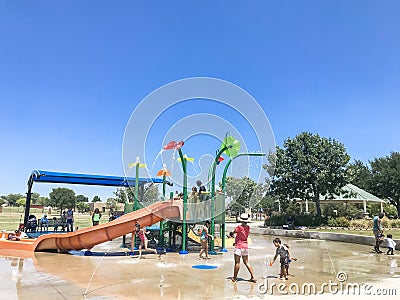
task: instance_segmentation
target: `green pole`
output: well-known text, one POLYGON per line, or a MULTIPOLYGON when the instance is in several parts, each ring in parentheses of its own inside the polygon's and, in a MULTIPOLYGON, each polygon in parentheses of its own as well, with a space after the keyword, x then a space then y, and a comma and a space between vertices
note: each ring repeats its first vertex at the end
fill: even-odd
POLYGON ((184 178, 183 185, 183 214, 182 235, 182 250, 178 253, 183 254, 187 254, 186 245, 187 226, 186 221, 187 201, 187 170, 186 165, 187 167, 186 160, 182 153, 181 148, 178 148, 179 155, 181 159, 182 163, 183 173, 184 178))
MULTIPOLYGON (((159 239, 159 247, 161 247, 162 249, 164 242, 164 238, 163 227, 164 223, 162 219, 160 222, 159 239)), ((163 200, 165 200, 166 186, 166 176, 164 172, 163 179, 163 200)))
POLYGON ((166 176, 164 173, 163 177, 163 181, 162 190, 163 198, 165 198, 166 190, 166 176))
MULTIPOLYGON (((135 211, 138 209, 139 193, 139 173, 140 163, 140 159, 138 156, 136 159, 136 166, 135 183, 135 187, 134 200, 133 211, 135 211)), ((137 237, 135 233, 135 236, 132 241, 133 245, 131 248, 134 249, 137 241, 137 237)))
MULTIPOLYGON (((219 157, 221 156, 224 151, 228 149, 229 148, 225 145, 222 149, 220 149, 215 158, 212 165, 212 169, 211 188, 211 235, 215 236, 214 235, 215 229, 215 181, 216 166, 218 162, 219 157)), ((211 251, 214 252, 214 239, 212 239, 210 244, 211 246, 211 251)))
MULTIPOLYGON (((222 181, 222 191, 224 199, 226 198, 226 177, 228 169, 232 161, 237 158, 241 156, 264 156, 267 154, 263 153, 240 153, 229 160, 226 164, 223 172, 222 181)), ((223 228, 224 228, 222 236, 222 249, 223 251, 226 250, 225 246, 226 241, 225 232, 225 215, 224 213, 223 224, 223 228)))
MULTIPOLYGON (((171 249, 172 232, 172 223, 173 222, 169 221, 168 232, 168 248, 171 249)), ((170 192, 170 200, 173 201, 173 192, 170 192)))
POLYGON ((136 164, 136 170, 135 185, 135 189, 134 206, 134 210, 135 212, 138 208, 139 194, 139 186, 138 188, 139 182, 139 163, 139 157, 137 157, 136 164))

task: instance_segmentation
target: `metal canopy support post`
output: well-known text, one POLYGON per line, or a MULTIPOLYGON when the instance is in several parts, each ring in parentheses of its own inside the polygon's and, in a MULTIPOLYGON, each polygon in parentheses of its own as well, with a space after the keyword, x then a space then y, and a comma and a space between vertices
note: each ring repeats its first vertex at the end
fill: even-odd
POLYGON ((31 175, 28 181, 28 189, 26 195, 25 213, 24 216, 24 228, 26 228, 30 212, 31 200, 33 181, 34 174, 31 174, 31 175))

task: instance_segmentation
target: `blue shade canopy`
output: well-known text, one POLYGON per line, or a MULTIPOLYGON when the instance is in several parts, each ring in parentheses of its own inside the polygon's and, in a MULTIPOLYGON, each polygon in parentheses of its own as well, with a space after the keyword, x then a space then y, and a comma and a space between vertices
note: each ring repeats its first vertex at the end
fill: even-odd
MULTIPOLYGON (((30 211, 31 196, 31 192, 32 188, 34 182, 51 183, 76 184, 89 185, 105 186, 124 187, 134 187, 136 184, 136 178, 112 176, 98 175, 84 174, 66 173, 46 171, 38 170, 34 170, 31 174, 28 181, 28 190, 26 200, 24 222, 24 226, 26 227, 30 211)), ((153 178, 138 178, 138 186, 143 185, 147 183, 163 183, 163 179, 153 178)))
MULTIPOLYGON (((90 185, 105 186, 128 187, 134 187, 136 183, 136 179, 131 177, 108 176, 102 175, 80 174, 68 173, 54 172, 48 171, 36 170, 31 173, 30 180, 34 182, 55 183, 75 184, 90 185)), ((162 179, 154 178, 138 178, 139 185, 143 185, 147 183, 161 183, 164 181, 162 179)))

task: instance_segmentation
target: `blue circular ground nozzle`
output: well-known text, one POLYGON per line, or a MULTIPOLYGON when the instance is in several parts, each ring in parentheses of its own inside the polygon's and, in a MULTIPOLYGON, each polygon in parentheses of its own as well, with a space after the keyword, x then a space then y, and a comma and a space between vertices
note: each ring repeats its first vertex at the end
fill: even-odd
POLYGON ((188 254, 188 251, 184 250, 180 250, 179 253, 180 254, 184 255, 188 254))
POLYGON ((212 255, 217 255, 217 252, 215 251, 209 251, 209 254, 212 255))
POLYGON ((225 248, 221 248, 220 251, 221 252, 226 253, 229 251, 225 248))

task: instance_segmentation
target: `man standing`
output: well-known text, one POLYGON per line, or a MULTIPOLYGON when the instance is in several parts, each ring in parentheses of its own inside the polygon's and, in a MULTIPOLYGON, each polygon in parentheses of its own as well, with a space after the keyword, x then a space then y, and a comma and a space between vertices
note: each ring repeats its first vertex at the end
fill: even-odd
POLYGON ((378 215, 373 218, 373 231, 375 238, 375 244, 374 249, 376 252, 377 253, 383 253, 379 248, 381 244, 383 241, 383 228, 381 223, 381 219, 384 217, 384 213, 379 213, 378 215))
POLYGON ((73 213, 72 208, 70 208, 67 210, 66 217, 66 222, 67 228, 67 232, 73 232, 73 213))
POLYGON ((199 179, 198 181, 197 179, 196 184, 198 188, 199 197, 200 201, 201 202, 205 201, 207 197, 206 193, 206 189, 205 187, 199 179))

